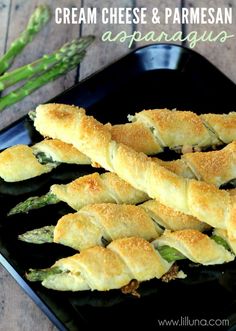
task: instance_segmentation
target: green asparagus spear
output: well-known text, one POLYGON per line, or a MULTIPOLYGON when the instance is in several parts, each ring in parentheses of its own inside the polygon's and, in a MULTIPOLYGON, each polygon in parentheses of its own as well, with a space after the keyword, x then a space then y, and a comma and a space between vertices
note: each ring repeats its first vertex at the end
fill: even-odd
POLYGON ((221 237, 217 235, 212 235, 211 238, 212 239, 218 244, 223 246, 226 250, 231 250, 230 247, 226 241, 226 240, 221 237))
MULTIPOLYGON (((18 239, 25 242, 36 244, 51 243, 53 242, 55 226, 51 225, 49 226, 44 226, 44 227, 28 231, 18 236, 18 239)), ((170 262, 183 259, 186 257, 184 255, 174 248, 166 245, 164 245, 157 248, 162 257, 169 262, 170 262)), ((217 244, 222 245, 225 249, 230 250, 230 248, 226 241, 221 237, 216 235, 212 235, 211 237, 217 244)), ((103 237, 102 238, 103 245, 106 246, 110 243, 103 237)))
POLYGON ((59 165, 60 163, 61 162, 54 161, 51 156, 46 155, 44 152, 39 152, 35 155, 39 162, 44 165, 47 164, 53 164, 55 167, 59 165))
MULTIPOLYGON (((51 243, 53 242, 54 232, 55 226, 50 225, 52 226, 44 226, 44 227, 28 231, 18 236, 18 239, 25 242, 36 244, 51 243)), ((185 256, 177 250, 176 249, 166 245, 159 247, 158 250, 162 257, 169 262, 172 262, 178 260, 185 259, 185 256)), ((108 242, 106 242, 107 246, 108 242)))
POLYGON ((44 226, 44 227, 28 231, 23 234, 18 236, 18 239, 25 242, 37 244, 49 243, 53 243, 54 233, 55 226, 51 225, 52 226, 44 226))
MULTIPOLYGON (((39 281, 43 282, 45 280, 50 276, 61 274, 69 272, 65 270, 65 271, 57 267, 51 267, 53 268, 41 269, 30 269, 28 273, 26 274, 26 278, 30 281, 39 281)), ((186 257, 180 253, 180 252, 173 248, 168 246, 163 246, 159 248, 158 249, 158 250, 164 259, 165 259, 169 262, 173 262, 177 260, 184 259, 186 259, 186 257)))
POLYGON ((60 63, 55 66, 47 71, 43 74, 29 81, 24 85, 16 90, 4 96, 0 100, 0 111, 13 104, 21 100, 30 94, 37 89, 46 84, 54 80, 63 75, 69 71, 75 68, 81 61, 85 55, 85 51, 81 52, 70 59, 70 61, 60 64, 60 63))
POLYGON ((46 194, 39 197, 31 197, 26 200, 25 201, 18 204, 9 211, 8 216, 23 212, 26 213, 31 210, 36 209, 43 207, 47 205, 56 204, 60 202, 60 200, 53 194, 49 192, 49 193, 46 194))
POLYGON ((0 74, 4 73, 10 66, 13 61, 15 58, 23 49, 28 43, 30 43, 35 36, 43 27, 49 20, 50 18, 50 11, 48 6, 44 5, 40 5, 35 10, 30 18, 25 30, 20 34, 19 38, 18 38, 12 42, 9 48, 5 54, 0 59, 0 74))
POLYGON ((30 269, 28 273, 26 274, 26 278, 30 281, 42 281, 48 277, 54 275, 59 274, 63 272, 60 268, 56 267, 50 267, 52 268, 42 269, 30 269))
POLYGON ((0 77, 0 91, 1 91, 14 84, 22 80, 31 78, 37 74, 42 73, 50 68, 54 65, 60 62, 68 62, 71 58, 71 57, 84 50, 89 46, 94 39, 94 36, 87 36, 81 38, 77 40, 73 40, 73 41, 64 45, 58 50, 50 54, 44 56, 36 61, 30 64, 28 64, 10 72, 5 73, 4 75, 0 77))
POLYGON ((32 111, 29 111, 28 115, 30 119, 34 122, 34 121, 36 118, 36 112, 34 110, 30 110, 32 111))
MULTIPOLYGON (((180 260, 185 258, 184 255, 174 248, 166 245, 164 245, 157 248, 162 257, 169 262, 174 262, 172 261, 180 260)), ((211 238, 212 239, 218 244, 222 246, 227 250, 230 250, 230 248, 226 241, 221 237, 216 235, 212 235, 211 238)))
MULTIPOLYGON (((46 226, 36 229, 28 231, 18 236, 18 239, 22 241, 34 244, 40 244, 49 243, 53 243, 54 241, 54 232, 55 226, 51 225, 50 226, 46 226)), ((106 247, 109 243, 110 242, 103 237, 101 239, 102 244, 106 247)))
MULTIPOLYGON (((53 242, 54 232, 55 226, 44 226, 44 227, 28 231, 18 236, 18 239, 25 242, 36 244, 51 243, 53 242)), ((167 246, 162 246, 158 248, 158 250, 162 257, 169 262, 170 262, 178 260, 185 259, 184 255, 174 248, 167 246)), ((106 242, 107 246, 108 242, 106 242)))
POLYGON ((158 250, 160 254, 165 260, 169 262, 173 262, 177 260, 187 259, 186 258, 184 255, 174 248, 166 245, 164 245, 159 247, 158 246, 158 250))
MULTIPOLYGON (((42 281, 40 282, 46 281, 47 283, 47 277, 59 274, 63 276, 63 273, 66 277, 67 270, 62 270, 61 268, 57 267, 51 267, 51 268, 39 270, 35 269, 30 269, 29 273, 26 274, 26 278, 31 281, 42 281)), ((164 259, 169 262, 174 262, 177 260, 187 259, 184 255, 174 248, 166 245, 156 248, 164 259)), ((224 241, 221 237, 213 235, 212 238, 213 239, 220 244, 224 246, 224 241), (216 237, 219 237, 219 238, 216 239, 216 237)))

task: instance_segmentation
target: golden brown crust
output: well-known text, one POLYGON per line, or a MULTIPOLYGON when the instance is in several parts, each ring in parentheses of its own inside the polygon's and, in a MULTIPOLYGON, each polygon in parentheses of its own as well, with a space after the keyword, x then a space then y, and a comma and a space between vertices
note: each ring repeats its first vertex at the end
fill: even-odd
MULTIPOLYGON (((87 149, 86 155, 91 155, 95 149, 96 151, 96 159, 91 159, 99 164, 106 164, 107 170, 112 170, 109 158, 109 145, 111 138, 110 131, 107 129, 100 123, 91 117, 84 116, 85 110, 78 107, 59 104, 49 104, 45 105, 41 105, 37 107, 38 113, 41 119, 35 120, 35 125, 44 137, 51 136, 51 138, 58 139, 70 144, 72 140, 80 141, 85 146, 87 146, 86 151, 87 149), (50 122, 50 134, 49 136, 47 128, 50 122), (58 129, 60 132, 60 138, 58 138, 58 129), (46 112, 39 109, 48 110, 46 112), (93 135, 95 131, 98 135, 93 135)), ((85 154, 82 147, 79 148, 73 144, 80 151, 85 154)))
MULTIPOLYGON (((111 138, 119 143, 124 143, 137 151, 152 155, 161 152, 164 146, 175 148, 181 147, 185 150, 197 149, 211 145, 221 144, 223 142, 218 139, 218 135, 225 142, 231 142, 236 136, 235 127, 236 117, 236 113, 231 113, 227 115, 207 114, 199 116, 189 111, 180 111, 164 109, 145 110, 133 116, 129 116, 135 121, 132 123, 112 126, 108 123, 103 130, 100 124, 96 121, 91 121, 91 118, 84 117, 84 110, 77 107, 69 106, 71 110, 75 108, 75 112, 68 112, 68 107, 64 105, 47 105, 51 129, 56 125, 56 121, 63 117, 65 135, 70 129, 70 123, 74 121, 80 123, 74 138, 79 139, 79 133, 83 132, 82 139, 89 141, 89 145, 92 149, 97 149, 97 161, 92 159, 92 165, 100 166, 100 164, 106 162, 106 168, 112 171, 112 166, 110 163, 110 155, 116 147, 113 143, 108 148, 108 142, 111 138), (96 130, 100 136, 86 139, 86 135, 90 137, 91 130, 96 130), (220 135, 222 133, 223 139, 220 135)), ((188 163, 179 160, 171 162, 157 161, 160 165, 177 174, 189 178, 199 178, 218 186, 235 177, 234 162, 233 155, 227 147, 224 152, 216 152, 206 155, 200 154, 189 156, 183 159, 188 163), (224 164, 224 169, 217 166, 222 163, 224 164)), ((63 143, 58 140, 46 140, 31 147, 35 153, 40 152, 44 152, 50 156, 54 161, 61 162, 81 164, 90 164, 90 159, 69 144, 63 143)), ((14 181, 14 177, 8 176, 8 181, 14 181)), ((64 141, 67 137, 62 135, 64 141)), ((45 168, 44 172, 50 171, 45 168)), ((26 176, 23 171, 22 177, 26 176)), ((18 173, 19 179, 22 175, 18 173)), ((35 172, 37 175, 37 168, 35 172)))
POLYGON ((163 149, 154 137, 149 128, 145 127, 142 123, 138 122, 130 123, 119 125, 115 125, 111 127, 112 139, 118 142, 129 146, 139 152, 142 152, 148 155, 153 155, 159 153, 163 151, 163 149))
POLYGON ((228 190, 229 193, 232 198, 236 197, 236 188, 228 190))
MULTIPOLYGON (((185 154, 180 160, 170 161, 164 161, 154 158, 152 160, 161 166, 165 167, 166 169, 186 178, 196 178, 218 186, 228 182, 236 177, 235 165, 235 155, 236 143, 233 142, 220 151, 191 153, 185 154)), ((46 139, 30 147, 35 155, 41 152, 45 153, 52 161, 77 164, 90 164, 91 160, 77 149, 70 144, 65 143, 57 139, 46 139)), ((132 129, 129 138, 126 134, 123 139, 123 134, 117 134, 118 141, 123 141, 124 143, 137 149, 151 154, 152 145, 147 139, 135 139, 132 129), (147 150, 150 145, 150 151, 147 150)), ((15 164, 9 164, 7 169, 2 170, 2 176, 8 181, 18 181, 26 177, 24 167, 18 167, 17 177, 15 171, 9 172, 8 169, 14 169, 15 164), (8 176, 4 175, 7 170, 8 176)), ((38 172, 38 165, 34 165, 27 177, 31 176, 35 177, 48 171, 57 165, 48 164, 38 172)), ((28 158, 29 148, 25 147, 25 153, 21 155, 21 160, 28 158)), ((138 121, 127 125, 141 125, 138 121)), ((100 167, 100 165, 93 161, 91 165, 100 167)), ((115 127, 118 132, 118 128, 124 126, 120 125, 115 127)), ((15 159, 13 157, 11 162, 15 163, 15 159)), ((105 125, 111 130, 110 125, 105 125)), ((142 127, 146 130, 151 131, 144 127, 142 127)), ((15 166, 19 166, 17 162, 15 166)), ((122 198, 119 195, 119 200, 122 198)))
MULTIPOLYGON (((196 178, 218 186, 236 178, 235 163, 235 158, 236 142, 233 142, 221 150, 210 152, 188 153, 183 156, 181 160, 169 161, 164 161, 154 158, 152 160, 161 166, 165 167, 166 169, 186 178, 196 178)), ((50 164, 42 166, 37 160, 30 151, 30 147, 21 145, 21 151, 14 150, 15 156, 8 159, 6 164, 6 159, 4 155, 8 154, 8 149, 2 153, 2 167, 0 164, 0 177, 2 173, 3 179, 9 182, 19 181, 40 175, 53 169, 54 165, 50 164), (26 168, 20 163, 27 159, 31 170, 26 172, 26 168)), ((46 139, 31 147, 34 155, 40 152, 45 153, 52 161, 79 164, 87 164, 91 163, 90 159, 71 145, 56 139, 46 139)), ((114 194, 114 199, 107 202, 113 202, 114 200, 132 203, 132 201, 126 201, 125 189, 129 189, 123 180, 123 184, 116 188, 114 192, 110 192, 111 195, 114 194)), ((138 203, 136 201, 137 190, 133 189, 134 197, 134 203, 138 203)), ((115 183, 115 177, 111 186, 117 186, 120 182, 115 183)), ((13 150, 10 147, 9 152, 13 150)))
POLYGON ((160 225, 166 229, 172 230, 174 231, 186 229, 194 229, 200 231, 204 231, 210 228, 208 224, 201 222, 196 218, 192 216, 184 214, 180 212, 170 208, 162 204, 156 200, 149 200, 140 205, 146 211, 149 216, 153 219, 160 225))
POLYGON ((7 182, 15 182, 24 180, 35 177, 47 172, 51 171, 53 167, 49 165, 44 165, 40 164, 36 157, 35 157, 31 148, 26 145, 17 145, 7 149, 0 153, 0 177, 4 179, 7 182))
POLYGON ((173 210, 153 200, 138 206, 128 205, 120 205, 108 203, 96 204, 85 206, 77 213, 65 215, 58 222, 54 231, 54 242, 69 246, 80 251, 96 245, 103 245, 108 242, 121 238, 134 236, 143 238, 150 241, 158 237, 163 231, 159 225, 171 230, 196 229, 200 232, 210 228, 209 226, 199 221, 195 218, 173 210))
POLYGON ((227 229, 228 225, 231 216, 232 208, 232 202, 229 193, 226 191, 218 189, 212 185, 202 182, 190 180, 188 186, 188 203, 190 207, 191 211, 197 218, 203 220, 205 217, 205 222, 214 227, 222 228, 227 229), (207 213, 212 216, 207 218, 206 214, 207 213))
POLYGON ((73 274, 81 274, 82 278, 85 279, 91 289, 96 289, 102 291, 109 290, 115 288, 120 288, 128 284, 133 279, 140 281, 148 280, 152 278, 160 278, 164 273, 168 271, 171 265, 161 258, 158 252, 155 251, 151 244, 140 238, 131 237, 131 238, 118 239, 107 246, 107 248, 99 247, 93 247, 71 257, 62 259, 56 262, 54 266, 55 266, 68 270, 73 274))
POLYGON ((161 198, 163 204, 169 205, 171 199, 172 208, 176 208, 182 212, 186 212, 187 210, 185 195, 186 193, 185 182, 183 178, 179 177, 173 173, 162 167, 142 153, 138 153, 126 146, 119 143, 115 154, 112 159, 114 170, 119 176, 140 190, 146 192, 151 197, 157 198, 157 196, 161 198))
POLYGON ((231 112, 228 114, 204 114, 199 116, 206 122, 209 127, 209 128, 213 129, 215 133, 216 133, 220 140, 227 144, 227 143, 231 142, 236 139, 236 129, 235 131, 236 125, 236 112, 231 112))
POLYGON ((229 238, 229 240, 236 240, 236 235, 235 237, 236 229, 236 199, 235 192, 236 190, 231 190, 230 194, 229 192, 231 204, 230 217, 229 221, 228 221, 226 229, 227 229, 227 235, 229 238))
POLYGON ((141 281, 148 280, 154 278, 159 278, 170 268, 170 264, 165 261, 159 254, 159 253, 154 250, 153 246, 142 238, 134 238, 127 238, 119 239, 110 243, 108 246, 108 248, 117 254, 121 258, 132 273, 134 279, 141 281))
POLYGON ((200 263, 204 265, 210 265, 219 264, 232 261, 234 258, 234 256, 222 246, 217 244, 214 240, 211 239, 206 235, 202 233, 195 230, 184 230, 173 232, 166 230, 163 235, 154 242, 157 247, 167 245, 176 249, 189 259, 194 262, 200 263))
POLYGON ((165 169, 146 157, 142 153, 141 155, 123 145, 119 145, 113 162, 114 168, 118 175, 134 186, 138 187, 142 191, 147 192, 150 197, 158 199, 163 204, 178 211, 194 216, 200 220, 214 227, 218 227, 227 228, 232 210, 232 205, 227 192, 219 190, 212 185, 194 180, 189 180, 179 177, 165 169))
POLYGON ((73 214, 68 214, 62 217, 58 222, 55 228, 54 233, 54 242, 62 244, 73 248, 80 251, 97 245, 102 246, 101 240, 104 233, 102 227, 93 222, 92 222, 90 218, 80 213, 75 213, 73 214))
POLYGON ((219 187, 221 185, 228 182, 236 177, 236 169, 235 165, 236 161, 236 142, 234 141, 223 149, 219 151, 214 151, 203 153, 199 152, 193 153, 188 153, 181 157, 193 171, 197 178, 206 182, 211 183, 219 187))
POLYGON ((131 204, 136 204, 144 201, 148 199, 148 195, 145 193, 132 187, 132 186, 125 181, 120 178, 114 173, 104 173, 100 175, 100 177, 104 184, 106 188, 108 194, 112 197, 113 197, 114 201, 109 201, 112 202, 131 204))
POLYGON ((191 145, 192 146, 196 145, 200 146, 207 146, 218 142, 218 140, 212 141, 212 138, 202 121, 201 118, 194 113, 189 111, 179 111, 164 109, 158 109, 154 110, 145 110, 139 113, 136 113, 134 118, 138 121, 148 124, 156 129, 156 133, 162 145, 167 147, 173 148, 177 146, 191 145))
POLYGON ((157 237, 161 231, 155 224, 143 209, 138 206, 130 205, 123 205, 107 203, 101 204, 95 204, 83 207, 80 212, 87 216, 93 217, 95 224, 99 224, 104 230, 104 237, 113 240, 120 238, 134 236, 143 238, 149 241, 157 237))
POLYGON ((65 202, 73 208, 73 209, 78 210, 83 206, 91 203, 108 202, 113 202, 113 199, 107 193, 106 187, 100 177, 99 173, 92 173, 94 174, 84 176, 77 179, 68 184, 64 185, 51 185, 51 192, 57 196, 60 200, 65 202))
POLYGON ((141 237, 149 241, 157 238, 162 231, 155 224, 142 208, 137 206, 127 205, 107 204, 96 204, 87 206, 81 209, 79 213, 64 215, 58 222, 54 231, 54 242, 64 244, 80 251, 97 245, 104 245, 103 239, 107 242, 121 238, 134 236, 141 237))
POLYGON ((128 283, 131 277, 126 266, 120 258, 114 253, 111 250, 98 246, 84 251, 71 257, 60 260, 54 266, 60 266, 62 265, 67 268, 73 273, 77 273, 80 272, 92 290, 97 289, 95 290, 104 291, 116 288, 120 288, 128 283))
POLYGON ((144 193, 140 191, 135 189, 130 185, 124 181, 120 179, 117 175, 110 173, 105 173, 101 175, 97 173, 92 173, 94 174, 84 176, 77 179, 68 184, 64 185, 51 185, 51 192, 57 196, 60 200, 65 202, 73 208, 73 209, 78 210, 82 207, 89 204, 100 203, 114 203, 112 202, 121 203, 136 204, 144 201, 148 199, 148 196, 144 193))
MULTIPOLYGON (((155 158, 153 158, 151 159, 159 165, 164 167, 168 170, 178 175, 186 178, 195 178, 195 176, 193 172, 189 167, 188 164, 181 159, 179 159, 172 161, 165 161, 155 158)), ((196 153, 190 153, 193 155, 196 153)))
POLYGON ((165 261, 158 252, 158 247, 164 245, 168 245, 175 248, 191 260, 191 261, 207 265, 228 262, 234 259, 233 255, 208 237, 194 230, 185 230, 174 232, 166 231, 161 237, 157 239, 151 244, 141 238, 134 237, 119 239, 112 242, 105 248, 96 246, 83 251, 79 254, 57 261, 54 266, 59 268, 66 273, 50 276, 43 281, 43 285, 49 288, 53 288, 59 290, 84 290, 88 289, 104 291, 112 289, 121 288, 129 283, 134 279, 139 282, 155 278, 160 278, 170 269, 172 264, 165 261))

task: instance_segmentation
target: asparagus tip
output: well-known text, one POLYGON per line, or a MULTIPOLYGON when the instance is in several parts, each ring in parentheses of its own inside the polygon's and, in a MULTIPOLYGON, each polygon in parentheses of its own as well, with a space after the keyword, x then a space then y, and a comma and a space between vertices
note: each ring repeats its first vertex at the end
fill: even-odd
POLYGON ((60 201, 57 197, 57 196, 49 192, 47 194, 40 196, 30 197, 24 201, 19 203, 8 212, 7 216, 8 216, 20 213, 27 213, 31 210, 38 209, 48 205, 55 204, 56 204, 60 201))
POLYGON ((39 31, 42 27, 44 25, 48 22, 51 16, 50 6, 49 8, 49 6, 45 4, 41 4, 36 7, 29 20, 27 28, 28 27, 30 30, 31 28, 36 29, 39 31))
POLYGON ((10 210, 7 215, 8 216, 14 215, 20 213, 28 213, 28 211, 32 208, 30 208, 32 203, 39 197, 31 197, 24 201, 19 203, 10 210))
POLYGON ((36 117, 36 111, 32 110, 30 111, 29 111, 28 115, 31 120, 34 121, 36 117))
POLYGON ((52 268, 40 269, 29 269, 29 270, 25 275, 26 279, 32 282, 41 281, 41 282, 48 277, 57 274, 62 273, 62 271, 60 268, 56 267, 50 267, 52 268))
POLYGON ((51 243, 53 242, 55 225, 54 227, 53 225, 50 226, 45 226, 41 228, 28 231, 18 236, 18 239, 25 242, 30 243, 36 244, 51 243))

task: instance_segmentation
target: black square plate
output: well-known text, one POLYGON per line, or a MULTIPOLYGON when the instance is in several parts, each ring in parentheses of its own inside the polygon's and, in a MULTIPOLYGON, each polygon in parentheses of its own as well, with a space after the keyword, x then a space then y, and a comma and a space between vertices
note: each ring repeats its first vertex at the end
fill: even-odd
MULTIPOLYGON (((209 267, 194 266, 185 261, 181 267, 190 275, 184 280, 177 280, 166 284, 156 280, 141 284, 140 289, 141 299, 121 294, 118 290, 103 293, 94 292, 72 293, 61 293, 45 289, 39 284, 30 284, 24 278, 24 272, 30 268, 41 268, 49 266, 58 258, 74 254, 73 250, 54 244, 34 245, 18 242, 17 235, 31 229, 49 224, 55 224, 58 219, 71 209, 62 203, 54 206, 49 206, 25 215, 18 215, 7 218, 6 214, 14 205, 30 196, 46 193, 52 183, 63 183, 94 170, 90 167, 62 165, 49 174, 19 183, 8 184, 0 181, 0 261, 3 265, 60 330, 84 330, 95 326, 100 329, 108 329, 116 327, 128 328, 143 327, 147 329, 158 329, 163 319, 175 319, 182 327, 196 319, 195 325, 203 325, 211 319, 228 319, 222 329, 233 330, 236 319, 236 264, 232 263, 226 265, 209 267)), ((191 110, 199 114, 208 112, 221 113, 235 110, 236 86, 208 61, 198 54, 188 49, 176 45, 159 44, 144 47, 136 50, 107 68, 61 94, 51 101, 78 105, 86 108, 88 113, 93 115, 102 122, 123 123, 127 121, 127 114, 151 108, 160 108, 164 107, 191 110)), ((0 149, 19 143, 31 144, 41 139, 26 117, 0 133, 0 149)))

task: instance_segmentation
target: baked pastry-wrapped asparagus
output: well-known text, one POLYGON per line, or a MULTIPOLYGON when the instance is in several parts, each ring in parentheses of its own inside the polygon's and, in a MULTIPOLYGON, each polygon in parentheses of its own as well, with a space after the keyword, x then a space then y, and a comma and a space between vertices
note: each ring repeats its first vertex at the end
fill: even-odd
MULTIPOLYGON (((108 202, 128 203, 132 203, 136 204, 148 199, 147 195, 133 188, 114 174, 106 174, 98 175, 97 173, 76 180, 66 185, 53 185, 49 193, 41 197, 31 197, 14 207, 9 214, 13 214, 43 207, 45 205, 63 201, 67 202, 74 210, 79 210, 84 204, 108 202), (86 203, 84 197, 89 198, 86 203), (94 186, 98 190, 93 190, 94 186)), ((188 153, 183 156, 181 160, 167 162, 156 159, 152 159, 154 162, 179 175, 188 178, 196 178, 218 186, 231 180, 236 177, 236 142, 233 142, 220 151, 188 153)), ((51 148, 66 145, 56 140, 47 140, 46 147, 51 143, 51 148)), ((73 158, 79 160, 82 153, 76 152, 73 158)), ((73 147, 69 145, 68 151, 72 151, 70 159, 72 162, 73 147)), ((40 146, 45 145, 41 141, 40 146)), ((3 161, 2 168, 6 164, 3 161)), ((55 149, 54 154, 58 151, 55 149)), ((68 160, 70 154, 68 153, 68 160)), ((1 164, 0 167, 1 172, 1 164)))
POLYGON ((0 177, 9 182, 15 182, 24 180, 38 176, 42 174, 50 172, 53 168, 57 167, 59 163, 86 164, 90 163, 90 160, 71 145, 56 139, 49 140, 44 140, 31 147, 24 145, 17 145, 9 148, 0 153, 0 177))
POLYGON ((26 276, 29 281, 41 281, 43 286, 56 290, 67 291, 97 290, 101 291, 105 291, 113 289, 119 289, 129 284, 133 280, 140 282, 146 281, 155 278, 161 278, 170 269, 173 262, 178 259, 187 258, 194 262, 200 263, 204 265, 219 264, 232 261, 235 257, 222 246, 218 244, 207 236, 194 230, 184 230, 171 233, 168 232, 151 244, 143 239, 134 237, 119 239, 111 242, 106 248, 99 246, 87 249, 76 255, 58 260, 51 268, 39 270, 30 270, 26 276))
MULTIPOLYGON (((134 116, 128 116, 132 123, 113 125, 107 124, 106 127, 110 132, 114 140, 130 147, 139 152, 142 152, 148 155, 154 155, 163 151, 165 147, 186 152, 194 150, 199 151, 203 148, 229 143, 236 140, 236 112, 232 112, 228 114, 206 114, 198 115, 189 111, 182 111, 163 109, 155 109, 151 110, 145 110, 135 114, 134 116)), ((31 112, 32 119, 36 115, 31 112)))
POLYGON ((212 238, 217 242, 224 246, 228 249, 229 249, 236 254, 236 240, 229 237, 227 231, 222 229, 214 229, 213 232, 212 238))
POLYGON ((67 202, 66 203, 75 210, 78 210, 84 206, 96 203, 116 203, 137 204, 147 200, 148 199, 148 195, 136 189, 121 179, 115 173, 104 173, 102 174, 94 173, 79 178, 68 184, 60 184, 62 185, 55 184, 51 186, 50 191, 45 195, 38 197, 31 197, 12 208, 8 215, 11 215, 24 212, 28 212, 33 209, 37 209, 46 205, 58 203, 61 201, 67 202))
MULTIPOLYGON (((61 163, 90 164, 91 160, 70 145, 61 142, 57 140, 45 140, 31 147, 19 145, 8 149, 0 154, 0 177, 9 182, 19 181, 37 176, 50 171, 61 163)), ((166 162, 159 160, 155 160, 156 162, 181 176, 200 179, 213 184, 219 186, 235 178, 235 159, 236 143, 234 142, 221 151, 216 151, 205 153, 188 153, 180 160, 170 162, 166 162)), ((153 142, 149 136, 153 130, 150 131, 148 127, 141 123, 146 116, 161 119, 159 125, 161 129, 163 125, 167 131, 167 124, 164 125, 165 120, 171 121, 171 130, 168 134, 172 137, 173 133, 173 125, 176 117, 179 118, 177 128, 179 129, 179 121, 185 119, 184 127, 196 122, 197 115, 192 113, 164 110, 153 110, 151 111, 145 111, 137 114, 138 120, 134 123, 122 125, 106 126, 110 131, 113 139, 118 142, 122 142, 138 151, 151 155, 157 153, 159 149, 156 150, 153 142)), ((229 120, 234 122, 232 113, 229 117, 220 115, 204 115, 204 116, 217 119, 223 127, 229 125, 229 120)), ((180 137, 187 140, 186 136, 182 137, 183 133, 178 134, 175 128, 174 132, 180 137)), ((36 115, 31 112, 32 117, 36 115)), ((195 134, 197 132, 191 131, 195 134)))
MULTIPOLYGON (((153 154, 157 153, 165 147, 168 147, 172 149, 179 149, 183 151, 188 151, 192 149, 199 150, 211 146, 220 145, 223 143, 227 144, 236 139, 236 113, 232 112, 228 114, 206 114, 198 115, 189 111, 182 111, 163 109, 157 109, 155 110, 145 110, 135 114, 134 116, 129 115, 128 117, 132 122, 137 124, 150 130, 156 142, 156 146, 153 150, 153 154)), ((138 139, 143 139, 140 135, 138 139)), ((112 137, 116 140, 116 137, 112 137)))
POLYGON ((135 236, 143 238, 150 241, 158 237, 163 232, 163 228, 172 230, 195 229, 199 231, 203 231, 209 228, 209 226, 199 221, 193 217, 176 212, 162 205, 156 201, 152 200, 138 206, 129 205, 109 204, 109 203, 89 205, 84 207, 78 212, 73 214, 71 213, 64 216, 59 220, 56 226, 47 226, 29 231, 19 236, 19 239, 27 242, 39 244, 49 242, 59 243, 73 248, 80 251, 98 245, 106 246, 111 241, 119 238, 135 236))
POLYGON ((236 232, 235 211, 236 205, 227 191, 217 189, 215 186, 206 183, 180 177, 154 162, 144 154, 135 151, 129 147, 112 140, 111 134, 107 128, 91 116, 86 115, 84 109, 76 107, 59 104, 45 104, 37 107, 36 111, 34 124, 37 130, 44 136, 48 136, 55 139, 56 138, 72 144, 82 152, 109 171, 117 173, 120 177, 137 189, 147 193, 149 197, 159 200, 161 203, 186 214, 194 216, 200 220, 216 228, 227 229, 230 238, 236 238, 236 232))

